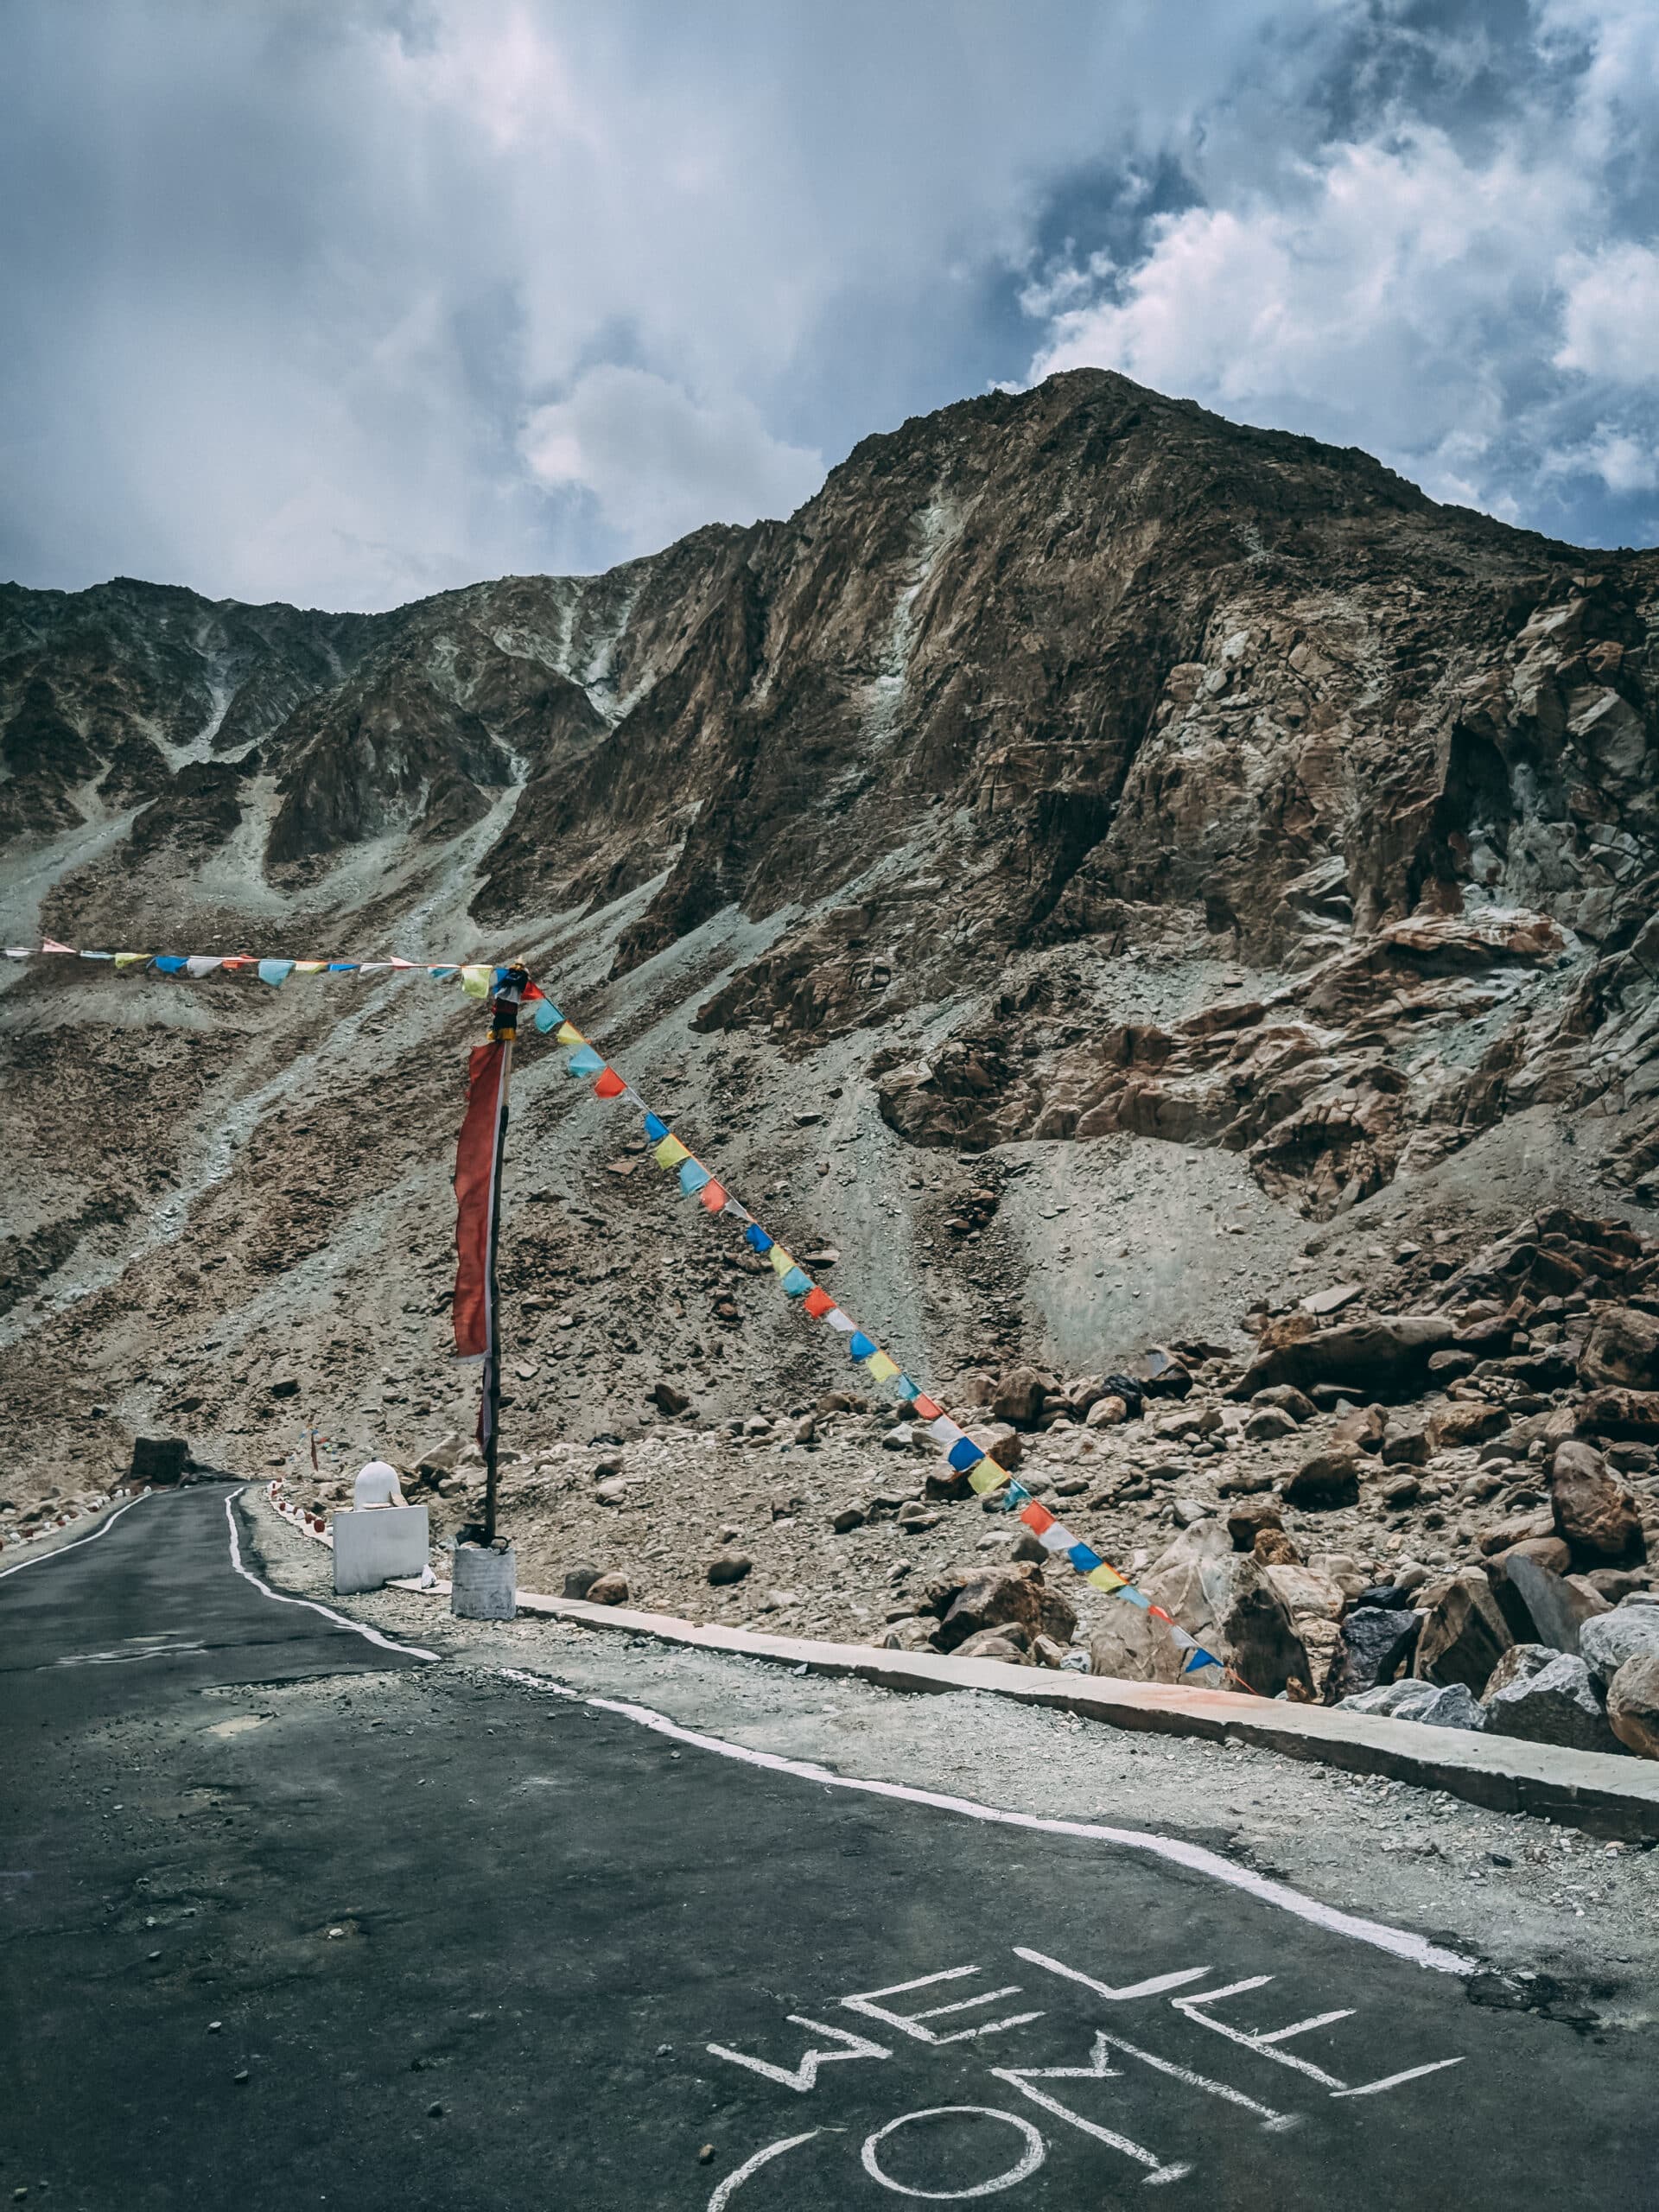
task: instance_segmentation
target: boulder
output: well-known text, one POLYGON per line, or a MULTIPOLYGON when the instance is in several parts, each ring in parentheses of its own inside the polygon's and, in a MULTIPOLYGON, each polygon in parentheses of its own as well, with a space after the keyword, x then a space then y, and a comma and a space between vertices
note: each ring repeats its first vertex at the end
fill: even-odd
POLYGON ((752 1569, 752 1561, 745 1554, 727 1552, 718 1554, 709 1561, 705 1571, 708 1582, 715 1586, 734 1584, 746 1577, 752 1569))
POLYGON ((1415 1679, 1386 1684, 1342 1700, 1341 1709, 1478 1732, 1484 1726, 1484 1710, 1467 1687, 1462 1683, 1439 1688, 1415 1679))
POLYGON ((1423 1416, 1417 1414, 1395 1414, 1388 1419, 1378 1452, 1382 1463, 1389 1466, 1422 1467, 1431 1455, 1430 1427, 1423 1416))
POLYGON ((1001 1426, 984 1436, 983 1446, 987 1457, 1005 1469, 1011 1471, 1020 1465, 1024 1455, 1023 1441, 1019 1433, 1012 1427, 1001 1426))
POLYGON ((1549 1475, 1549 1496, 1556 1532, 1570 1548, 1577 1564, 1624 1564, 1645 1558, 1644 1541, 1635 1496, 1609 1469, 1601 1453, 1585 1442, 1570 1440, 1557 1445, 1549 1475))
POLYGON ((931 1619, 912 1615, 889 1624, 876 1639, 878 1648, 904 1651, 932 1650, 935 1625, 931 1619))
POLYGON ((1585 1661, 1573 1654, 1554 1654, 1545 1667, 1512 1681, 1488 1697, 1485 1706, 1485 1732, 1582 1751, 1612 1752, 1618 1749, 1585 1661))
POLYGON ((1316 1408, 1310 1398, 1300 1389, 1290 1384, 1271 1385, 1256 1392, 1250 1402, 1256 1408, 1268 1408, 1288 1414, 1298 1425, 1315 1417, 1316 1408))
POLYGON ((1389 1425, 1389 1409, 1379 1404, 1370 1404, 1352 1410, 1338 1420, 1332 1431, 1332 1441, 1336 1446, 1351 1448, 1374 1454, 1380 1452, 1389 1425))
POLYGON ((1587 1572, 1581 1579, 1611 1605, 1616 1606, 1630 1596, 1646 1596, 1649 1592, 1649 1576, 1646 1570, 1603 1568, 1587 1572))
POLYGON ((1424 1592, 1428 1604, 1416 1646, 1413 1673, 1417 1678, 1443 1686, 1459 1683, 1478 1694, 1489 1680, 1501 1656, 1516 1640, 1484 1574, 1470 1568, 1446 1579, 1424 1592))
POLYGON ((566 1599, 584 1600, 594 1585, 602 1579, 602 1571, 590 1567, 580 1567, 568 1572, 563 1578, 562 1593, 566 1599))
POLYGON ((1342 1648, 1342 1635, 1338 1624, 1345 1602, 1342 1589, 1328 1576, 1298 1561, 1261 1560, 1257 1560, 1290 1616, 1292 1627, 1307 1657, 1307 1683, 1315 1702, 1325 1697, 1327 1682, 1342 1648))
POLYGON ((1594 1321, 1579 1360, 1579 1376, 1586 1385, 1647 1391, 1659 1388, 1659 1317, 1632 1306, 1604 1306, 1594 1321))
POLYGON ((1432 1450, 1436 1452, 1474 1446, 1501 1433, 1510 1427, 1510 1415, 1503 1407, 1475 1402, 1455 1403, 1432 1415, 1427 1424, 1427 1437, 1432 1450))
POLYGON ((1235 1550, 1248 1551, 1253 1548, 1257 1532, 1264 1529, 1280 1529, 1283 1525, 1279 1508, 1268 1499, 1259 1498, 1229 1507, 1224 1522, 1235 1550))
POLYGON ((1499 1554, 1486 1562, 1488 1579, 1503 1613, 1518 1640, 1535 1642, 1561 1652, 1577 1653, 1583 1623, 1607 1608, 1606 1601, 1580 1578, 1564 1575, 1550 1562, 1534 1555, 1534 1544, 1527 1543, 1499 1554))
POLYGON ((993 1420, 1026 1427, 1035 1427, 1042 1413, 1046 1397, 1052 1386, 1049 1379, 1030 1367, 1020 1367, 1000 1379, 988 1405, 993 1420))
MULTIPOLYGON (((1274 1696, 1294 1680, 1309 1688, 1307 1659, 1282 1601, 1255 1558, 1234 1550, 1224 1525, 1208 1519, 1182 1532, 1140 1580, 1142 1590, 1205 1648, 1236 1672, 1259 1695, 1274 1696)), ((1141 1610, 1121 1603, 1110 1608, 1097 1625, 1090 1647, 1092 1673, 1137 1680, 1177 1681, 1186 1656, 1160 1624, 1141 1610)))
POLYGON ((1659 1654, 1659 1607, 1623 1605, 1585 1622, 1580 1633, 1580 1653, 1599 1680, 1606 1684, 1633 1657, 1659 1654))
POLYGON ((1306 1390, 1313 1384, 1351 1381, 1374 1395, 1395 1396, 1414 1395, 1422 1381, 1431 1353, 1452 1347, 1456 1330, 1450 1319, 1440 1315, 1405 1315, 1365 1319, 1320 1331, 1259 1352, 1231 1393, 1247 1400, 1271 1384, 1287 1382, 1306 1390))
POLYGON ((1608 1687, 1606 1716, 1613 1734, 1627 1749, 1648 1758, 1659 1758, 1659 1652, 1644 1652, 1628 1658, 1613 1675, 1608 1687))
POLYGON ((1035 1663, 1030 1653, 1026 1630, 1016 1623, 1004 1626, 987 1628, 977 1631, 953 1648, 951 1655, 959 1659, 986 1659, 1027 1666, 1035 1663))
POLYGON ((1511 1646, 1500 1658, 1482 1694, 1484 1702, 1514 1683, 1529 1679, 1563 1654, 1545 1644, 1522 1642, 1511 1646))
POLYGON ((1148 1349, 1146 1357, 1147 1373, 1140 1386, 1147 1396, 1184 1398, 1192 1388, 1192 1376, 1184 1360, 1166 1346, 1153 1346, 1148 1349))
POLYGON ((1327 1510, 1353 1505, 1358 1503, 1360 1461, 1357 1452, 1338 1450, 1315 1454, 1294 1471, 1281 1485, 1281 1494, 1287 1503, 1308 1510, 1327 1510))
POLYGON ((1389 1682, 1410 1663, 1421 1624, 1414 1609, 1386 1608, 1361 1605, 1348 1613, 1340 1623, 1341 1644, 1325 1681, 1325 1702, 1334 1705, 1360 1693, 1389 1682))
POLYGON ((138 1484, 168 1485, 181 1482, 189 1463, 189 1446, 185 1439, 138 1437, 134 1440, 129 1479, 138 1484))
POLYGON ((416 1463, 416 1475, 418 1481, 435 1483, 442 1475, 454 1471, 465 1448, 463 1440, 458 1433, 452 1433, 423 1452, 416 1463))
POLYGON ((1294 1541, 1281 1526, 1274 1524, 1257 1529, 1249 1548, 1259 1565, 1300 1565, 1302 1557, 1294 1541))
POLYGON ((1120 1424, 1128 1418, 1128 1406, 1122 1396, 1115 1393, 1107 1393, 1091 1403, 1085 1418, 1084 1426, 1091 1430, 1120 1424))
POLYGON ((1247 1440, 1254 1441, 1272 1441, 1296 1433, 1299 1425, 1294 1417, 1283 1409, 1270 1405, 1262 1407, 1251 1412, 1243 1425, 1243 1433, 1247 1440))
POLYGON ((652 1385, 647 1395, 649 1401, 664 1414, 671 1417, 687 1411, 692 1403, 690 1396, 666 1380, 660 1380, 652 1385))
POLYGON ((607 1605, 626 1605, 630 1595, 629 1586, 625 1577, 619 1572, 612 1571, 597 1577, 585 1593, 589 1603, 607 1605))
POLYGON ((1033 1562, 1021 1561, 969 1571, 956 1586, 935 1637, 938 1648, 950 1652, 982 1630, 1018 1624, 1030 1634, 1042 1633, 1064 1644, 1070 1643, 1076 1626, 1076 1612, 1067 1599, 1045 1583, 1042 1568, 1033 1562))
POLYGON ((1624 1389, 1597 1389, 1581 1402, 1574 1419, 1580 1433, 1620 1440, 1652 1442, 1659 1440, 1659 1391, 1643 1391, 1624 1389))

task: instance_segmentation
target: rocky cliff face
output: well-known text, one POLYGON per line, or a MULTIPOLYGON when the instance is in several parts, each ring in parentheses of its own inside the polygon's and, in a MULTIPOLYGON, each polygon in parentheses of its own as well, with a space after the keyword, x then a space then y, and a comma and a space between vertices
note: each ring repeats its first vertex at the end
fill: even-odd
MULTIPOLYGON (((528 958, 776 1216, 796 1245, 842 1249, 837 1290, 942 1381, 971 1352, 1110 1367, 1160 1330, 1235 1335, 1245 1305, 1287 1295, 1309 1241, 1336 1257, 1434 1223, 1452 1240, 1552 1193, 1605 1207, 1611 1184, 1642 1209, 1658 1188, 1659 554, 1586 554, 1433 502, 1363 455, 1238 427, 1100 372, 959 405, 864 442, 788 522, 709 531, 600 578, 504 578, 373 618, 235 606, 124 580, 82 594, 0 591, 0 909, 6 935, 124 949, 528 958)), ((18 1444, 60 1472, 99 1461, 103 1436, 173 1420, 221 1455, 290 1447, 266 1395, 273 1369, 294 1370, 309 1412, 345 1442, 410 1449, 463 1404, 441 1368, 449 1159, 469 1011, 425 984, 175 985, 63 967, 13 970, 0 1001, 13 1157, 3 1379, 18 1444)), ((676 1373, 709 1410, 809 1395, 829 1354, 771 1311, 734 1301, 726 1259, 633 1170, 617 1126, 527 1053, 519 1111, 515 1248, 527 1339, 545 1338, 518 1414, 528 1425, 634 1421, 648 1381, 676 1373)))

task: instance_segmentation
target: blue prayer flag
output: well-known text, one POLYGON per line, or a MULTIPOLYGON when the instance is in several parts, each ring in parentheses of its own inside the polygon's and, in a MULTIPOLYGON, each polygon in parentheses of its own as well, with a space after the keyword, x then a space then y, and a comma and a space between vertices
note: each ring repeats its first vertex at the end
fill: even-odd
POLYGON ((584 1045, 571 1051, 567 1056, 567 1070, 574 1077, 598 1074, 603 1071, 605 1064, 601 1055, 590 1046, 584 1045))
POLYGON ((745 1240, 756 1253, 764 1255, 772 1249, 774 1240, 759 1224, 753 1224, 745 1230, 745 1240))
POLYGON ((534 1012, 534 1023, 538 1032, 544 1033, 555 1029, 562 1023, 563 1018, 558 1008, 549 1001, 543 1000, 536 1003, 534 1012))
POLYGON ((812 1287, 812 1279, 798 1266, 791 1268, 781 1279, 781 1286, 785 1293, 791 1297, 804 1297, 812 1287))
POLYGON ((861 1331, 855 1330, 849 1339, 849 1349, 851 1358, 856 1362, 871 1357, 878 1349, 877 1344, 861 1331))
POLYGON ((1103 1563, 1100 1556, 1087 1544, 1080 1541, 1069 1548, 1068 1557, 1078 1573, 1086 1573, 1103 1563))
POLYGON ((174 975, 184 972, 188 965, 185 957, 164 956, 156 956, 153 962, 154 968, 164 974, 174 975))
POLYGON ((688 1195, 696 1192, 713 1179, 709 1171, 695 1160, 688 1160, 681 1164, 678 1179, 681 1191, 688 1195))
POLYGON ((645 1128, 647 1138, 653 1143, 659 1142, 671 1133, 669 1125, 664 1122, 653 1112, 647 1112, 645 1117, 645 1128))
POLYGON ((986 1457, 982 1449, 964 1435, 953 1445, 948 1455, 948 1464, 958 1472, 967 1471, 986 1457))
POLYGON ((296 963, 292 960, 273 959, 261 959, 257 964, 257 971, 260 980, 273 987, 280 987, 292 971, 296 963))

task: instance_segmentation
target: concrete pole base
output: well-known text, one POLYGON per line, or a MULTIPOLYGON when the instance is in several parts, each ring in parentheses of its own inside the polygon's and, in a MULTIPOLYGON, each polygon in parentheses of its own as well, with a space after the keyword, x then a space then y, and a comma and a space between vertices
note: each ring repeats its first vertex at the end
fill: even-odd
POLYGON ((457 1541, 453 1548, 451 1611, 454 1617, 474 1619, 512 1619, 516 1612, 516 1567, 512 1545, 499 1537, 493 1547, 457 1541))

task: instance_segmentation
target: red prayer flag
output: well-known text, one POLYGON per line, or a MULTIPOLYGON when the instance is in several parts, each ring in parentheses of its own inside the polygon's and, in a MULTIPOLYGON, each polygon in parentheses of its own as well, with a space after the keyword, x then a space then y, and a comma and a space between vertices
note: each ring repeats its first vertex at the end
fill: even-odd
POLYGON ((1053 1525, 1055 1516, 1039 1503, 1034 1500, 1021 1510, 1018 1517, 1035 1533, 1039 1535, 1053 1525))
POLYGON ((626 1087, 624 1080, 614 1069, 607 1065, 595 1080, 593 1086, 595 1095, 601 1098, 609 1099, 620 1096, 626 1087))
POLYGON ((812 1318, 820 1318, 833 1308, 835 1300, 821 1286, 814 1286, 804 1296, 803 1303, 804 1312, 812 1318))
POLYGON ((917 1414, 920 1418, 930 1421, 942 1417, 943 1408, 938 1403, 925 1395, 918 1394, 912 1402, 917 1414))
POLYGON ((458 1263, 452 1314, 456 1355, 464 1358, 485 1357, 491 1344, 491 1305, 493 1294, 494 1198, 498 1157, 505 1128, 510 1044, 504 1041, 477 1046, 470 1053, 467 1105, 457 1147, 454 1186, 457 1202, 456 1243, 458 1263))
POLYGON ((711 1179, 701 1187, 697 1194, 700 1205, 712 1214, 717 1214, 724 1208, 728 1195, 724 1188, 717 1181, 711 1179))

